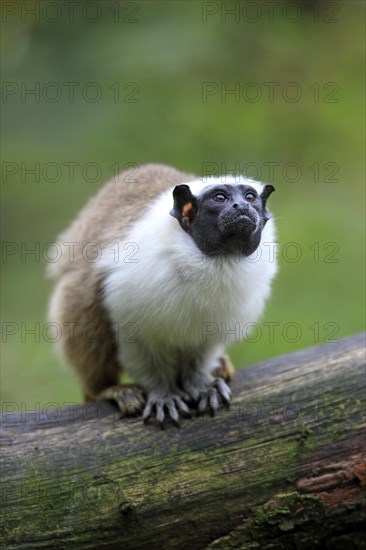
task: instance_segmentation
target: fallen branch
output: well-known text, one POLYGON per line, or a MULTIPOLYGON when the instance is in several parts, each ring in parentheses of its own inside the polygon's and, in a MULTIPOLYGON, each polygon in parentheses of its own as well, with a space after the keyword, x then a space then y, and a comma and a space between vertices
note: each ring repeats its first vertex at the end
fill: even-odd
POLYGON ((5 549, 55 548, 188 549, 216 548, 270 549, 362 548, 366 542, 362 524, 366 518, 365 483, 365 435, 363 431, 362 402, 365 377, 364 338, 362 334, 333 343, 276 358, 239 371, 232 385, 234 399, 230 411, 223 410, 214 418, 202 417, 184 421, 180 430, 170 426, 163 432, 153 423, 145 427, 139 419, 120 419, 113 405, 106 402, 30 412, 4 414, 2 418, 2 502, 1 529, 5 549))

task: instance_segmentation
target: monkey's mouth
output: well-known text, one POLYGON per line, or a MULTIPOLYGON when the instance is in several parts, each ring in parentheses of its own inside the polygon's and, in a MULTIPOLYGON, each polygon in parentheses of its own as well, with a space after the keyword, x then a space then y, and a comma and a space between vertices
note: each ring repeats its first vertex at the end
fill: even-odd
POLYGON ((255 231, 257 227, 257 221, 252 218, 246 214, 240 213, 233 216, 227 217, 219 222, 219 226, 220 230, 224 233, 243 233, 249 234, 255 231))

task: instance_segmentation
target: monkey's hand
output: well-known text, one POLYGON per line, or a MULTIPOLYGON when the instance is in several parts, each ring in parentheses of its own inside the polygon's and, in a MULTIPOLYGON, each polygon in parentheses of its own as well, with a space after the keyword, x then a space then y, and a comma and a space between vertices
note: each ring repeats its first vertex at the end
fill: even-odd
POLYGON ((164 429, 165 412, 166 412, 173 422, 178 427, 180 427, 179 419, 180 421, 179 413, 186 417, 191 417, 189 409, 184 400, 190 397, 186 395, 178 390, 177 389, 176 393, 172 393, 155 391, 151 391, 148 395, 147 403, 143 415, 144 424, 155 414, 157 420, 161 428, 164 429))
POLYGON ((199 414, 204 414, 207 410, 213 416, 220 406, 220 399, 226 407, 229 408, 231 397, 231 390, 223 379, 219 377, 215 378, 205 373, 201 373, 197 372, 183 383, 184 390, 196 404, 199 414))
POLYGON ((110 387, 102 391, 98 396, 97 400, 102 400, 104 399, 116 402, 118 407, 121 412, 121 416, 140 416, 142 413, 146 403, 146 399, 142 389, 138 386, 131 384, 126 384, 124 385, 118 385, 110 387))

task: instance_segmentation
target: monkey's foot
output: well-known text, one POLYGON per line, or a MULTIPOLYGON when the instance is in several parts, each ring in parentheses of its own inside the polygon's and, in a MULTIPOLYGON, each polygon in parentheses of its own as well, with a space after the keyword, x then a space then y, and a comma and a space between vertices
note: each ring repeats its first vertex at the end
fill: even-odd
POLYGON ((220 378, 222 378, 225 382, 229 382, 231 380, 235 373, 235 368, 232 363, 230 358, 229 355, 225 354, 220 357, 219 360, 220 365, 213 371, 213 376, 220 378))
POLYGON ((184 400, 184 393, 161 394, 153 391, 148 395, 147 403, 143 415, 144 424, 155 414, 157 420, 161 428, 164 429, 164 421, 167 415, 173 422, 175 426, 180 427, 180 418, 179 413, 186 417, 190 418, 191 416, 189 409, 184 400))
POLYGON ((116 402, 118 407, 121 412, 121 416, 138 416, 142 414, 146 401, 144 394, 141 388, 135 385, 125 385, 118 385, 110 387, 102 391, 98 396, 98 400, 104 399, 116 402))
POLYGON ((195 403, 199 414, 204 414, 207 410, 213 416, 220 406, 220 400, 228 409, 230 404, 232 394, 230 389, 226 383, 222 378, 214 378, 205 376, 201 381, 197 376, 194 381, 189 383, 184 386, 185 391, 187 392, 195 403))
POLYGON ((199 414, 203 414, 208 411, 213 417, 220 406, 219 397, 220 397, 224 405, 229 409, 232 394, 230 389, 226 383, 222 378, 215 378, 211 384, 203 391, 200 392, 197 408, 199 414))

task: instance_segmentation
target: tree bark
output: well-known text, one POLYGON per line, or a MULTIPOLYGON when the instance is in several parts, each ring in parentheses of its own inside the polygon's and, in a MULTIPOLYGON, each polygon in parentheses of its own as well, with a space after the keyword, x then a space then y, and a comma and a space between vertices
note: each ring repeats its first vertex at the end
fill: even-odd
POLYGON ((349 549, 365 547, 366 541, 362 525, 366 518, 364 420, 362 413, 365 377, 364 333, 346 339, 273 359, 238 371, 232 384, 233 400, 230 410, 223 409, 213 418, 206 416, 184 421, 180 430, 169 424, 163 432, 153 422, 146 426, 138 419, 121 419, 112 404, 104 402, 54 409, 2 414, 2 503, 1 526, 4 549, 56 548, 95 549, 256 549, 349 549))

